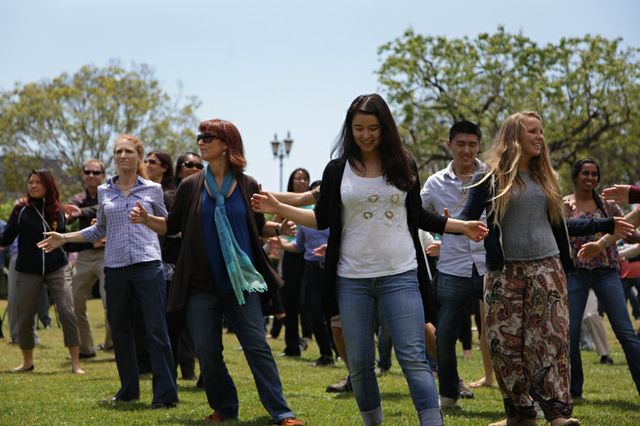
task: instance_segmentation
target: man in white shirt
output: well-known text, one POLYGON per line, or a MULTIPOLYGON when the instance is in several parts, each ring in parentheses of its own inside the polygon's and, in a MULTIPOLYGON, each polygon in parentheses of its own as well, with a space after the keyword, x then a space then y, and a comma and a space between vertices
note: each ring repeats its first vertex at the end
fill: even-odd
MULTIPOLYGON (((465 315, 469 315, 468 308, 478 300, 482 301, 483 289, 483 276, 486 272, 485 261, 485 252, 483 242, 476 243, 461 235, 444 234, 442 240, 437 267, 437 298, 439 306, 437 318, 437 338, 436 342, 437 354, 440 398, 442 407, 455 407, 459 397, 473 398, 473 393, 465 387, 458 375, 455 346, 465 315)), ((423 208, 442 214, 446 207, 453 218, 462 211, 466 200, 467 188, 474 174, 484 170, 484 164, 477 159, 482 135, 479 126, 469 121, 459 121, 452 126, 446 144, 451 153, 453 159, 448 166, 428 178, 421 192, 423 208)), ((489 369, 489 376, 484 378, 483 385, 490 385, 491 375, 489 369)))

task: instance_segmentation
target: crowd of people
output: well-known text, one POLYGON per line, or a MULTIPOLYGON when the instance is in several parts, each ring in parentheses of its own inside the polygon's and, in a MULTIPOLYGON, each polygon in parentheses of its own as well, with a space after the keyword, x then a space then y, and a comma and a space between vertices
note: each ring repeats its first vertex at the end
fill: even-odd
MULTIPOLYGON (((351 103, 321 180, 312 184, 309 172, 301 167, 292 172, 286 193, 263 192, 256 179, 245 174, 246 162, 241 134, 233 123, 216 119, 199 123, 197 141, 199 153, 187 152, 174 165, 169 153, 145 150, 141 139, 124 133, 113 142, 115 175, 107 180, 103 162, 89 158, 82 166, 83 191, 62 204, 53 174, 45 170, 30 171, 25 197, 18 200, 0 237, 1 247, 18 241, 10 306, 11 339, 22 350, 22 361, 14 373, 34 372, 35 319, 45 287, 57 307, 74 374, 84 374, 80 360, 95 357, 97 350, 114 350, 120 386, 108 403, 119 404, 140 399, 139 374, 150 370, 153 378, 152 409, 167 409, 178 405, 177 368, 185 379, 196 380, 196 360, 211 414, 203 420, 213 423, 239 419, 239 393, 223 358, 222 331, 225 326, 236 335, 254 378, 260 401, 275 425, 304 425, 288 405, 268 337, 277 337, 279 319, 286 330, 283 356, 297 358, 314 337, 320 354, 313 366, 334 365, 337 356, 345 362, 347 377, 327 387, 327 392, 353 392, 363 425, 381 425, 384 419, 378 380, 391 366, 391 345, 404 376, 420 425, 443 425, 442 410, 459 406, 461 398, 473 398, 473 388, 498 385, 507 417, 491 425, 535 425, 540 412, 552 426, 581 424, 572 415, 573 401, 583 397, 583 376, 580 352, 583 323, 599 346, 603 364, 612 364, 597 307, 585 309, 590 290, 606 314, 625 353, 630 372, 640 394, 640 339, 634 332, 627 307, 629 267, 621 269, 616 242, 623 237, 628 245, 640 242, 638 209, 624 216, 616 203, 640 202, 640 187, 617 185, 597 194, 600 172, 596 159, 581 159, 571 170, 574 192, 563 198, 544 138, 542 119, 536 112, 524 111, 508 116, 480 161, 482 130, 467 119, 453 123, 445 143, 453 160, 421 185, 417 165, 402 139, 387 103, 377 94, 359 96, 351 103), (460 338, 468 349, 471 312, 475 312, 485 375, 467 385, 458 374, 456 343, 460 338), (97 347, 87 317, 87 302, 97 281, 105 313, 105 337, 97 347), (266 318, 273 318, 275 327, 268 331, 266 318), (77 251, 72 269, 67 258, 77 251), (376 363, 376 335, 379 342, 379 359, 376 363), (66 232, 76 220, 78 231, 66 232)), ((623 258, 634 256, 632 245, 623 258)))

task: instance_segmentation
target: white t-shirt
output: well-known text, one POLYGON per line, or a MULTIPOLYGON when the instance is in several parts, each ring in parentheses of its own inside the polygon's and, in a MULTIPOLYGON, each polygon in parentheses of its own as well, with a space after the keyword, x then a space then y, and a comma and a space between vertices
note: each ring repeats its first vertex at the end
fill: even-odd
POLYGON ((369 278, 392 275, 408 271, 417 267, 416 253, 407 223, 407 213, 405 203, 407 193, 386 182, 384 177, 368 178, 357 176, 347 162, 341 183, 342 213, 343 226, 340 253, 337 270, 338 276, 349 278, 369 278))

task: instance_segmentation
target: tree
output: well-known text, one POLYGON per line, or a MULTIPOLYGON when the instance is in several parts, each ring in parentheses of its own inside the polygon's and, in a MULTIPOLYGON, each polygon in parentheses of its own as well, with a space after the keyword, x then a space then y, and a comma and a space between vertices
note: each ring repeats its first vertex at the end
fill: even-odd
MULTIPOLYGON (((466 37, 454 39, 420 35, 409 29, 400 37, 380 47, 378 53, 383 63, 377 71, 380 83, 401 124, 401 130, 412 149, 424 174, 441 168, 450 157, 442 142, 447 136, 448 129, 455 121, 466 119, 476 122, 482 127, 485 141, 491 139, 507 115, 522 110, 535 110, 541 113, 547 141, 555 167, 566 177, 571 164, 582 157, 591 156, 602 162, 602 182, 628 182, 640 179, 640 169, 628 166, 640 160, 640 147, 638 143, 640 95, 640 66, 637 48, 621 48, 621 39, 609 40, 599 36, 588 35, 578 38, 563 38, 556 44, 539 45, 522 34, 509 34, 500 26, 495 34, 481 34, 472 39, 466 37)), ((565 179, 564 190, 570 190, 570 183, 565 179)))
POLYGON ((116 61, 112 61, 107 67, 101 68, 90 65, 83 66, 74 74, 63 73, 55 78, 24 84, 17 83, 13 89, 0 93, 0 149, 4 157, 4 175, 3 190, 24 191, 26 177, 20 175, 16 181, 8 169, 12 165, 19 164, 40 167, 43 161, 57 161, 61 171, 70 176, 78 176, 84 161, 89 158, 100 158, 109 169, 113 160, 112 143, 118 134, 129 133, 139 137, 148 149, 160 149, 173 154, 193 149, 195 145, 195 132, 197 123, 194 112, 200 103, 195 97, 173 99, 163 90, 152 69, 147 65, 133 65, 131 70, 126 70, 116 61))

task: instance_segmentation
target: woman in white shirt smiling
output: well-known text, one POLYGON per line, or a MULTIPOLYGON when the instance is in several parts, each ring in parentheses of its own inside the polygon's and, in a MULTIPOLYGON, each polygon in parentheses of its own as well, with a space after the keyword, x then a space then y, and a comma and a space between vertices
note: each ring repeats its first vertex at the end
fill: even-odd
POLYGON ((313 211, 293 207, 280 203, 270 193, 254 194, 253 203, 255 209, 281 215, 299 224, 320 229, 330 228, 325 264, 326 283, 325 308, 330 316, 340 313, 355 397, 365 425, 380 425, 383 420, 380 397, 375 374, 374 328, 379 309, 387 320, 399 363, 406 378, 421 425, 442 425, 435 383, 426 359, 424 340, 425 314, 420 294, 426 294, 427 274, 417 228, 439 233, 450 232, 462 233, 475 240, 483 239, 486 231, 485 225, 478 221, 467 222, 450 219, 424 211, 421 206, 420 185, 416 166, 400 137, 391 113, 384 99, 376 94, 358 96, 350 106, 338 141, 333 149, 338 156, 327 165, 323 174, 321 195, 313 211))

